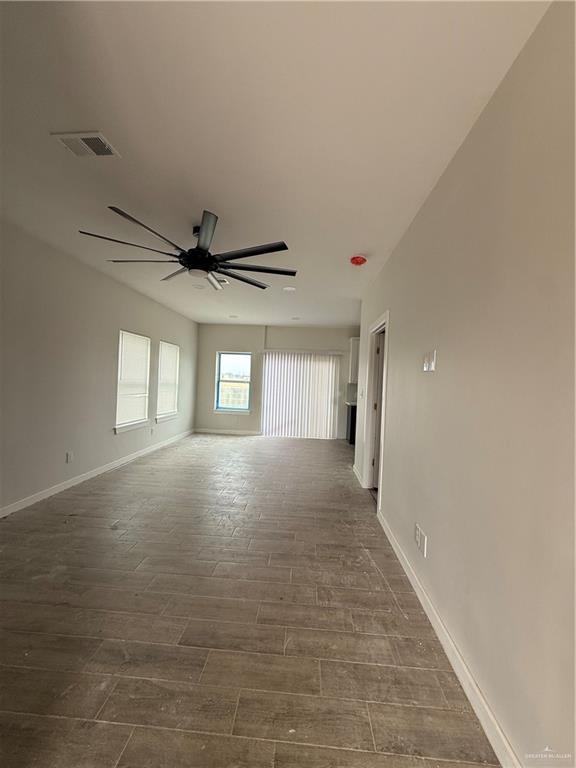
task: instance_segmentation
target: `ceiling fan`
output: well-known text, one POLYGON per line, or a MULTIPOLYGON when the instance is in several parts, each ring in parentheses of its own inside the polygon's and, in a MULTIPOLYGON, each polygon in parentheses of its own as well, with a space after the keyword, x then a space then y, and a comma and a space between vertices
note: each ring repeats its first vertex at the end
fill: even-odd
POLYGON ((128 245, 168 256, 171 260, 142 259, 144 260, 120 259, 108 259, 114 263, 158 263, 179 264, 179 268, 162 279, 166 281, 185 273, 198 272, 206 273, 206 279, 215 290, 222 290, 223 278, 231 278, 261 289, 267 289, 267 285, 252 278, 230 270, 229 266, 236 270, 294 277, 297 274, 295 270, 249 264, 231 264, 230 262, 254 256, 281 251, 288 249, 286 243, 282 241, 216 254, 211 254, 210 249, 218 218, 214 213, 204 210, 200 226, 193 227, 193 233, 197 238, 197 245, 186 250, 116 206, 107 206, 111 210, 125 219, 145 229, 170 246, 176 253, 156 249, 81 230, 80 234, 117 243, 128 245))

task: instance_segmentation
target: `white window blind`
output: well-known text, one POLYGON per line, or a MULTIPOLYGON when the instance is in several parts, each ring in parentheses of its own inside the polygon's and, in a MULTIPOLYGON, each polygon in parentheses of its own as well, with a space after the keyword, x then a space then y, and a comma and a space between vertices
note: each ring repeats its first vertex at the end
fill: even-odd
POLYGON ((150 340, 146 337, 120 330, 117 400, 116 426, 120 426, 146 420, 148 416, 150 340))
POLYGON ((333 439, 337 437, 337 411, 339 368, 339 356, 329 354, 278 352, 267 352, 264 356, 262 433, 269 436, 308 438, 333 439))
POLYGON ((158 385, 157 412, 157 416, 163 416, 177 413, 178 408, 179 359, 180 348, 176 345, 168 342, 160 341, 159 350, 158 385))

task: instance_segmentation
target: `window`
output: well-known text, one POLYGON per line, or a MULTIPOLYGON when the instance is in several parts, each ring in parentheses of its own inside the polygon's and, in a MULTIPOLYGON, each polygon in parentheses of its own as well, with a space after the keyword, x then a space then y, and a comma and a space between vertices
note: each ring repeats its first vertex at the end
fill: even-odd
POLYGON ((231 353, 219 352, 217 357, 216 406, 216 410, 237 411, 248 411, 250 406, 251 353, 231 353))
POLYGON ((160 340, 159 351, 158 386, 157 413, 157 417, 165 416, 177 413, 178 407, 179 358, 180 348, 176 345, 160 340))
POLYGON ((148 417, 149 376, 150 339, 146 337, 120 330, 116 422, 117 427, 133 424, 146 421, 148 417))

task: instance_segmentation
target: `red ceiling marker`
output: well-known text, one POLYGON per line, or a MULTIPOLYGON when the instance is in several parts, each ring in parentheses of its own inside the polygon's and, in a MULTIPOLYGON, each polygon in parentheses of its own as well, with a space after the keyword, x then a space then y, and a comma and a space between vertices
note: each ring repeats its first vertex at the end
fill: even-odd
POLYGON ((354 254, 350 259, 351 264, 355 265, 356 266, 361 266, 365 264, 367 260, 365 256, 361 254, 354 254))

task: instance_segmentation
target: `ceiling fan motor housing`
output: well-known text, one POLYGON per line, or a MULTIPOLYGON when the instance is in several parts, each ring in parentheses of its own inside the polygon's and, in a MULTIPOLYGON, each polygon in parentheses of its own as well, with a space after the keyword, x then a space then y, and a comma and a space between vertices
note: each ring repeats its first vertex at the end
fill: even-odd
POLYGON ((217 263, 210 253, 197 248, 193 248, 180 254, 176 257, 182 265, 193 271, 211 272, 215 270, 217 263))

